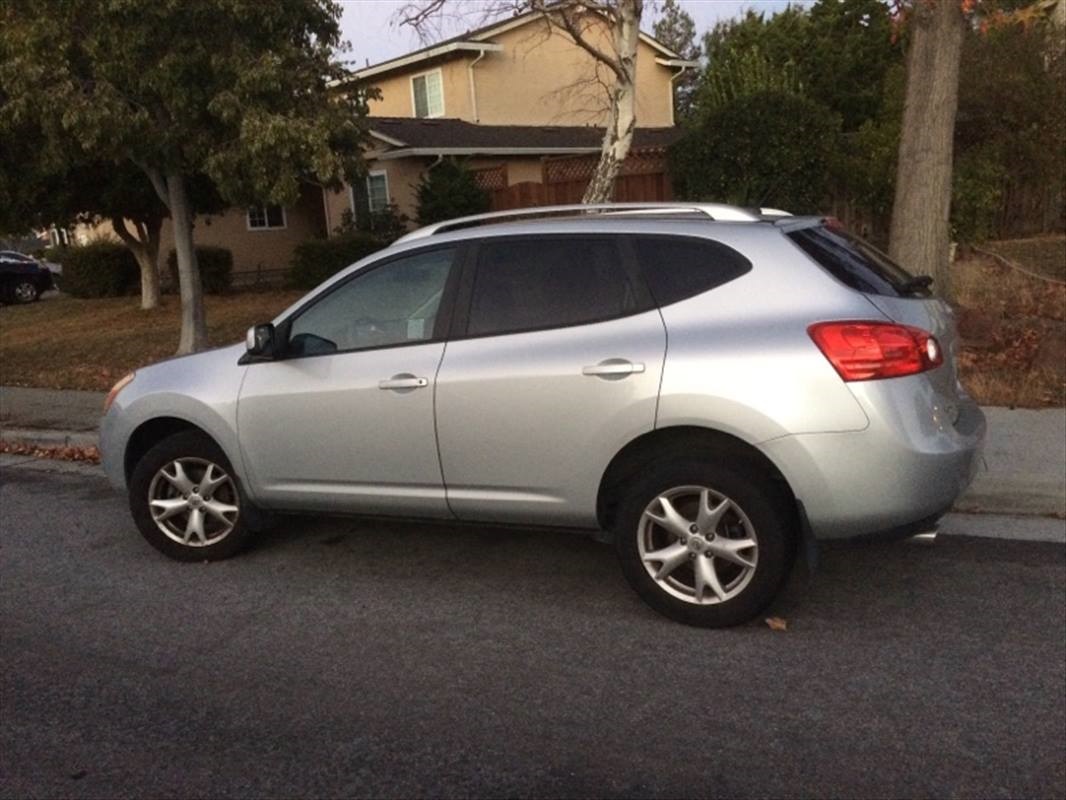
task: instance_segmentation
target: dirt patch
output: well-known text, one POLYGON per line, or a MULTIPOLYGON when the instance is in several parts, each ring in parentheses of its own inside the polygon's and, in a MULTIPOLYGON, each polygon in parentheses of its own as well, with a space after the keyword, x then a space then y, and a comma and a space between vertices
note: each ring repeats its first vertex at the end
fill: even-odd
POLYGON ((1066 405, 1066 285, 1060 282, 1066 277, 1066 236, 989 243, 977 250, 964 251, 953 267, 959 327, 962 346, 959 356, 960 376, 967 389, 983 404, 1040 408, 1066 405))

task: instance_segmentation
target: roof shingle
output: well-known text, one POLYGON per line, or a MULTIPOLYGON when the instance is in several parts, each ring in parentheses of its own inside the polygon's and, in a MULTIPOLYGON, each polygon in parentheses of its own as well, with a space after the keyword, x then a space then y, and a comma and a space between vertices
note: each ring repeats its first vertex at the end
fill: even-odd
MULTIPOLYGON (((513 148, 550 150, 561 148, 599 150, 603 139, 605 128, 588 126, 552 126, 484 125, 451 118, 432 118, 371 117, 369 121, 371 131, 403 143, 402 148, 429 149, 480 148, 496 150, 513 148)), ((634 132, 633 149, 664 149, 681 135, 678 127, 638 128, 634 132)))

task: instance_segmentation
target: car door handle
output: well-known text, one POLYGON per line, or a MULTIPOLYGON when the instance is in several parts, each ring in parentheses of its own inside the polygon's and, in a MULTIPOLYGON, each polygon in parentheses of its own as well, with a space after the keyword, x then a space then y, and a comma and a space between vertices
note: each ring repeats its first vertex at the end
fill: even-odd
POLYGON ((418 377, 405 373, 392 376, 391 379, 379 380, 379 389, 386 390, 400 390, 422 388, 428 385, 428 379, 423 377, 418 377))
POLYGON ((624 359, 607 359, 595 365, 582 367, 582 374, 587 376, 616 377, 645 372, 645 365, 641 363, 634 363, 624 359))

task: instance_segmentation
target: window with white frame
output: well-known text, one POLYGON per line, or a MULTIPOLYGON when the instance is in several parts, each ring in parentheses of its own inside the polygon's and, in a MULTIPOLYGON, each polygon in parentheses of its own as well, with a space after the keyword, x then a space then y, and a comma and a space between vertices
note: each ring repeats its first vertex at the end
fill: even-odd
POLYGON ((368 173, 367 182, 367 194, 369 211, 373 213, 385 210, 388 206, 390 202, 387 173, 383 171, 377 171, 368 173))
POLYGON ((437 70, 412 77, 412 92, 415 117, 423 118, 444 116, 444 107, 441 70, 437 70))
POLYGON ((260 230, 279 229, 287 227, 284 209, 280 205, 268 204, 262 204, 249 207, 247 211, 247 226, 249 230, 260 230))

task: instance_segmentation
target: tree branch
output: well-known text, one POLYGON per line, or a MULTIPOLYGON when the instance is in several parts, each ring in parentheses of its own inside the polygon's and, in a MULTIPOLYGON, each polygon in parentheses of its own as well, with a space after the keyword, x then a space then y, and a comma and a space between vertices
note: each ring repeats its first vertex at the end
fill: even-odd
POLYGON ((124 218, 120 215, 116 215, 111 217, 112 228, 119 237, 126 245, 132 249, 136 249, 143 246, 143 241, 137 238, 129 229, 124 218))
POLYGON ((131 159, 135 165, 145 173, 151 182, 158 196, 163 204, 169 209, 170 207, 170 200, 166 181, 162 173, 157 169, 138 159, 131 159))
POLYGON ((563 29, 574 42, 596 60, 611 69, 619 80, 625 80, 625 75, 619 59, 611 56, 590 43, 585 36, 585 31, 579 27, 573 14, 575 9, 587 10, 586 13, 604 14, 610 19, 612 12, 601 5, 583 2, 553 3, 548 0, 532 0, 532 9, 540 12, 550 25, 554 20, 563 29))

